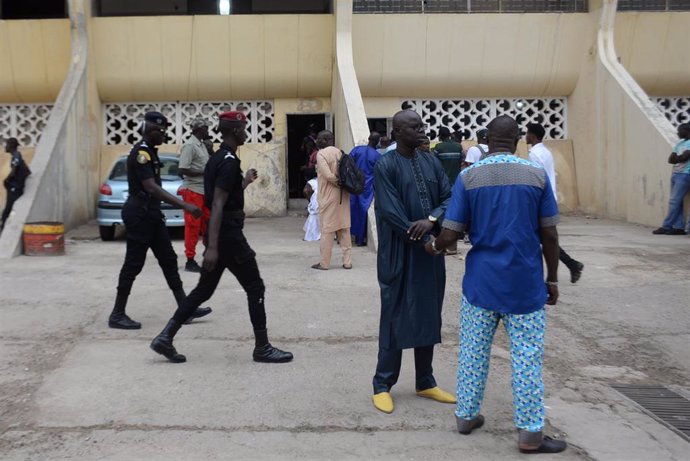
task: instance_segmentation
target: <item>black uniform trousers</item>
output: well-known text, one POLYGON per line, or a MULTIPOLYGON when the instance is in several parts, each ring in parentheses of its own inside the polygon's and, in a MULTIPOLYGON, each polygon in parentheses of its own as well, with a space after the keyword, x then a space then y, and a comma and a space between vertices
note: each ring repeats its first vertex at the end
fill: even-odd
POLYGON ((7 189, 6 201, 6 205, 3 211, 0 221, 0 230, 4 227, 5 223, 11 212, 15 201, 19 199, 23 195, 23 191, 19 191, 7 189))
POLYGON ((578 262, 568 255, 563 249, 559 247, 559 260, 565 264, 570 270, 574 270, 577 266, 578 262))
POLYGON ((254 252, 249 245, 240 228, 221 228, 218 245, 219 259, 213 271, 207 271, 202 269, 198 285, 194 288, 180 305, 174 314, 173 319, 180 323, 186 322, 190 316, 201 304, 209 299, 215 291, 225 269, 231 272, 236 278, 244 290, 247 296, 250 318, 254 330, 262 330, 266 328, 266 318, 264 302, 265 287, 259 271, 254 252))
MULTIPOLYGON (((403 350, 401 349, 387 349, 379 346, 378 361, 375 375, 373 381, 374 394, 385 392, 389 392, 392 386, 396 384, 399 377, 403 350)), ((414 348, 415 369, 416 383, 416 390, 420 391, 436 387, 437 384, 433 375, 433 370, 432 366, 434 345, 419 347, 414 348)))
POLYGON ((183 285, 179 275, 177 263, 177 256, 173 249, 165 222, 160 211, 142 212, 126 205, 122 214, 127 232, 127 245, 124 263, 120 272, 117 290, 119 295, 129 296, 135 279, 143 268, 146 258, 147 250, 151 249, 162 270, 168 285, 173 292, 183 289, 183 285))

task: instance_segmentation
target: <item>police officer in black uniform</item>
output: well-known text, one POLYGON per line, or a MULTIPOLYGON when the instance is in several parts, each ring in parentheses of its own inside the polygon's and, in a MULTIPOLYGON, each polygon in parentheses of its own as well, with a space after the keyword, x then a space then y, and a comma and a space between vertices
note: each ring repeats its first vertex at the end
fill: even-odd
MULTIPOLYGON (((109 319, 109 327, 121 329, 141 329, 141 324, 128 317, 125 312, 128 297, 135 279, 144 266, 147 250, 151 249, 159 264, 179 306, 185 296, 177 265, 177 256, 172 247, 161 206, 161 201, 177 206, 199 218, 203 212, 197 206, 186 203, 165 191, 161 186, 160 170, 161 166, 157 149, 166 139, 166 131, 169 124, 165 116, 158 112, 148 112, 138 127, 143 140, 134 145, 127 158, 128 198, 122 210, 122 217, 127 233, 127 244, 125 260, 120 273, 115 304, 109 319)), ((211 312, 211 308, 201 308, 191 313, 190 318, 203 317, 211 312)))
POLYGON ((205 202, 211 213, 208 229, 208 240, 199 283, 177 310, 164 329, 151 343, 151 349, 177 363, 186 361, 185 356, 177 353, 173 345, 173 339, 181 326, 198 307, 212 296, 225 269, 229 270, 237 279, 247 294, 250 318, 255 336, 254 360, 260 362, 278 363, 292 361, 293 354, 273 347, 268 340, 264 302, 265 287, 260 275, 255 256, 243 233, 244 217, 244 189, 257 178, 256 170, 251 169, 243 176, 237 151, 247 138, 246 125, 248 120, 242 112, 231 111, 220 114, 218 130, 224 138, 219 150, 208 161, 204 174, 205 188, 205 202))
POLYGON ((31 173, 31 171, 23 159, 21 154, 18 150, 19 144, 17 138, 9 138, 6 143, 4 151, 11 155, 10 165, 11 169, 10 173, 3 182, 6 189, 6 205, 0 218, 0 233, 3 230, 5 223, 11 212, 14 204, 23 194, 26 179, 31 173))

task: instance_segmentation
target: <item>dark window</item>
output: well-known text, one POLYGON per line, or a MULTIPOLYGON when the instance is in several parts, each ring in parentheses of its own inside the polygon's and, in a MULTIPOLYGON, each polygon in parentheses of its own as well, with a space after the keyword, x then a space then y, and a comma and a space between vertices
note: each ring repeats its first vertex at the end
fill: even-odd
POLYGON ((218 0, 96 0, 98 16, 139 16, 162 15, 205 15, 228 14, 221 11, 221 2, 225 8, 229 7, 229 14, 314 14, 331 13, 331 0, 229 0, 224 1, 218 0))
POLYGON ((0 0, 0 19, 39 19, 68 18, 68 9, 66 0, 0 0))
POLYGON ((356 13, 422 13, 423 2, 419 0, 354 0, 353 11, 356 13))
POLYGON ((618 5, 618 10, 621 11, 690 11, 690 0, 619 0, 618 5))
POLYGON ((514 13, 537 12, 587 12, 587 0, 403 0, 399 1, 391 0, 354 0, 354 13, 361 13, 482 13, 514 13))
MULTIPOLYGON (((188 4, 196 2, 185 0, 100 0, 98 12, 100 16, 136 16, 159 15, 188 15, 188 4)), ((205 14, 213 14, 217 12, 217 5, 213 2, 202 2, 204 4, 209 3, 213 9, 205 14)), ((197 8, 197 10, 202 9, 198 14, 204 14, 203 8, 197 8)))
POLYGON ((117 161, 113 167, 111 173, 109 177, 110 180, 119 181, 127 181, 127 176, 126 159, 122 159, 117 161))
POLYGON ((668 10, 681 11, 690 11, 690 0, 668 0, 668 10))
POLYGON ((218 14, 218 0, 188 0, 188 8, 186 14, 191 15, 207 15, 218 14))
MULTIPOLYGON (((251 3, 251 14, 296 14, 309 13, 313 14, 326 13, 330 13, 330 1, 320 0, 293 0, 289 1, 283 0, 252 0, 245 3, 251 3)), ((234 13, 234 3, 241 3, 235 0, 231 0, 231 13, 234 13)))

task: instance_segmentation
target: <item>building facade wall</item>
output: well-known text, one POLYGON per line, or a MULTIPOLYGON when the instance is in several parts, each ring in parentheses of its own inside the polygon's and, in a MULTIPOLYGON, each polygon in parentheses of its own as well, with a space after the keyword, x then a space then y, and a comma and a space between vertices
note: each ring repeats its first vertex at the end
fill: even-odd
POLYGON ((593 24, 587 14, 438 14, 416 15, 390 14, 380 15, 356 14, 353 20, 353 42, 355 66, 363 97, 399 97, 438 98, 567 96, 575 88, 582 63, 588 51, 584 37, 593 35, 593 24))
MULTIPOLYGON (((616 17, 615 2, 604 2, 602 8, 591 10, 592 19, 602 23, 599 33, 590 39, 589 44, 592 50, 583 69, 576 89, 569 98, 570 130, 575 145, 578 191, 580 207, 585 212, 612 218, 617 218, 652 226, 660 224, 667 210, 670 186, 671 167, 665 162, 675 141, 674 128, 619 62, 618 44, 614 47, 613 27, 616 17)), ((657 23, 657 34, 664 35, 661 23, 657 23)))
POLYGON ((333 55, 332 41, 333 20, 331 15, 244 15, 240 16, 172 16, 95 18, 93 26, 96 66, 99 94, 104 102, 134 101, 201 101, 321 97, 330 95, 333 55))
POLYGON ((0 20, 0 103, 41 103, 54 102, 65 80, 70 62, 70 21, 66 19, 50 19, 46 20, 0 20))
MULTIPOLYGON (((578 206, 588 212, 650 224, 658 221, 665 211, 668 194, 668 165, 649 152, 667 152, 665 136, 657 136, 655 124, 601 67, 597 38, 601 7, 612 2, 592 0, 589 13, 555 14, 356 14, 351 17, 352 59, 367 118, 390 118, 406 99, 526 98, 555 97, 568 99, 568 128, 566 140, 551 143, 556 155, 562 205, 569 209, 578 206)), ((270 175, 271 188, 281 186, 285 204, 287 114, 333 114, 336 131, 349 115, 339 75, 335 75, 336 15, 247 15, 243 16, 167 16, 89 18, 89 123, 102 127, 100 102, 145 101, 224 101, 271 100, 274 104, 274 137, 269 144, 246 145, 248 167, 254 157, 270 175)), ((689 13, 617 13, 615 24, 616 51, 621 62, 647 93, 656 96, 690 96, 690 42, 689 13)), ((70 58, 69 20, 0 21, 0 68, 13 70, 0 73, 0 103, 53 102, 66 76, 70 58)), ((96 147, 96 173, 102 178, 110 165, 113 149, 96 147)), ((259 194, 249 196, 248 209, 285 213, 261 203, 259 194)), ((0 158, 0 173, 6 172, 6 157, 0 158)), ((345 148, 358 141, 348 134, 345 148)), ((124 144, 115 150, 124 153, 130 148, 124 144)), ((266 194, 272 205, 278 195, 266 194)))
POLYGON ((615 29, 615 48, 621 63, 630 73, 641 87, 651 96, 690 96, 690 12, 620 12, 616 14, 615 29))

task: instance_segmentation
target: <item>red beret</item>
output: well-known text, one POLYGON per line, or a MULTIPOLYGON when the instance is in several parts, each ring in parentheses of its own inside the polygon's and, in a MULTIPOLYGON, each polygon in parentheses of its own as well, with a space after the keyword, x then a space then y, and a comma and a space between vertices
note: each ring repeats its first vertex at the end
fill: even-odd
POLYGON ((224 120, 240 122, 246 123, 247 119, 246 115, 242 112, 238 111, 228 111, 219 114, 219 120, 224 120))

